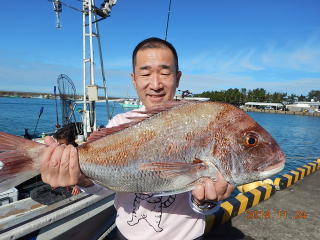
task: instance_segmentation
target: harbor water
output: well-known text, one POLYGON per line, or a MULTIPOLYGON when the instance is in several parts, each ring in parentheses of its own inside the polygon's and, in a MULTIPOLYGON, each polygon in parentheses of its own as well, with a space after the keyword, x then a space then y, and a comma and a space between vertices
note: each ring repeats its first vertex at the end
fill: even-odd
MULTIPOLYGON (((286 154, 287 160, 286 165, 283 171, 276 176, 278 176, 314 160, 320 157, 320 118, 311 116, 290 115, 266 113, 248 112, 249 115, 272 135, 286 154)), ((0 97, 0 131, 16 135, 24 135, 24 129, 28 128, 29 133, 33 134, 35 127, 38 122, 36 133, 49 132, 54 132, 57 123, 55 99, 40 99, 18 98, 10 98, 0 97), (44 106, 44 110, 39 120, 40 108, 44 106)), ((97 103, 97 126, 104 125, 108 123, 105 103, 97 103)), ((113 116, 133 109, 128 108, 122 108, 119 103, 116 103, 113 113, 113 116)), ((61 121, 60 100, 57 100, 59 125, 62 125, 61 121)), ((75 111, 75 116, 78 122, 81 121, 81 114, 75 111)), ((83 107, 81 103, 76 108, 83 107)), ((113 103, 108 103, 112 107, 113 103)))

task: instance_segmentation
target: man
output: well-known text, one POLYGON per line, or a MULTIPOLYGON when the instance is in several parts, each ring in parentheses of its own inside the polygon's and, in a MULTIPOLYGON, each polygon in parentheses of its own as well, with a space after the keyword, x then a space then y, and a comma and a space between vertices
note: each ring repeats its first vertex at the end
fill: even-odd
MULTIPOLYGON (((116 193, 115 200, 115 206, 118 212, 116 222, 119 231, 116 239, 201 239, 204 231, 205 223, 203 214, 210 212, 205 212, 199 207, 209 202, 221 200, 229 196, 234 189, 219 172, 217 183, 209 179, 205 179, 205 187, 199 184, 192 192, 192 198, 186 193, 160 197, 154 197, 153 194, 133 193, 116 193)), ((158 105, 165 101, 173 100, 177 88, 182 74, 178 67, 178 59, 177 54, 173 46, 169 43, 163 40, 156 38, 151 38, 145 40, 138 44, 133 53, 132 59, 133 65, 132 81, 140 99, 144 105, 139 111, 147 109, 153 106, 158 105)), ((41 171, 43 181, 50 183, 53 186, 63 186, 73 184, 77 184, 84 191, 88 193, 101 194, 105 194, 108 190, 100 186, 84 176, 79 169, 77 152, 76 148, 54 145, 49 137, 45 139, 47 144, 52 144, 47 149, 41 160, 41 171)), ((125 117, 130 117, 138 115, 135 110, 124 114, 120 114, 114 117, 106 127, 111 127, 131 121, 125 117)))

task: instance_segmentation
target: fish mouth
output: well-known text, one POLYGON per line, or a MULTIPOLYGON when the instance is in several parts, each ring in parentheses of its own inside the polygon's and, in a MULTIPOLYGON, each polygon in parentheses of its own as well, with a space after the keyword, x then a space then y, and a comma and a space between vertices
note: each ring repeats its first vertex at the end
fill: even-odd
POLYGON ((285 163, 281 161, 280 163, 275 166, 270 166, 262 171, 261 170, 260 177, 263 179, 265 179, 274 175, 277 174, 282 171, 285 165, 285 163))

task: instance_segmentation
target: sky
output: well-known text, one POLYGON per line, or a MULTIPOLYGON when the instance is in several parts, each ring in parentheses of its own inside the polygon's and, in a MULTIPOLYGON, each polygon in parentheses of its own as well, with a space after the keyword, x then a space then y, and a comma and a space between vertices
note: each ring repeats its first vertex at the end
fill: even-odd
MULTIPOLYGON (((263 88, 270 92, 285 92, 289 94, 307 95, 310 90, 320 90, 320 0, 312 0, 171 0, 171 8, 167 40, 175 46, 179 56, 179 66, 182 73, 179 90, 188 90, 193 93, 226 90, 230 88, 249 89, 263 88)), ((0 13, 1 32, 0 37, 0 90, 35 92, 52 92, 60 74, 65 74, 72 80, 78 94, 83 94, 83 69, 82 12, 64 6, 60 16, 62 25, 60 31, 56 27, 56 16, 51 2, 44 0, 31 1, 11 0, 2 2, 0 13)), ((120 97, 137 97, 130 75, 132 71, 131 62, 132 51, 139 42, 150 37, 165 38, 169 5, 170 0, 118 0, 111 13, 111 17, 99 22, 100 40, 109 96, 120 97)), ((97 47, 94 54, 96 83, 101 85, 101 70, 97 47)), ((66 0, 61 2, 82 10, 82 1, 66 0)), ((96 6, 100 6, 103 0, 96 0, 96 6)))

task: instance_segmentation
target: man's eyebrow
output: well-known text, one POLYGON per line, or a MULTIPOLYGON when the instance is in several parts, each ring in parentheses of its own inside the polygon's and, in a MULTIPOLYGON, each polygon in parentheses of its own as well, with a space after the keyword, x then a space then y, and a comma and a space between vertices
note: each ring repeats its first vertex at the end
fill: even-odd
POLYGON ((140 70, 147 70, 151 68, 151 66, 143 66, 138 69, 140 70))
POLYGON ((171 66, 170 65, 166 65, 164 64, 160 66, 164 69, 171 69, 171 66))
MULTIPOLYGON (((146 66, 142 66, 138 69, 141 70, 147 70, 151 68, 151 66, 147 65, 146 66)), ((171 66, 169 65, 163 64, 159 66, 162 68, 165 69, 171 69, 171 66)))

